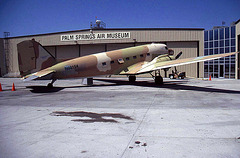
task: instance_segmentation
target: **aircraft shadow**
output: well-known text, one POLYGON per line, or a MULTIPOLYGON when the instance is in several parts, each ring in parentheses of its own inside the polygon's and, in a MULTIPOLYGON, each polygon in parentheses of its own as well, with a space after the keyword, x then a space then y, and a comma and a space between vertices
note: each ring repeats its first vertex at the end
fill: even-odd
POLYGON ((64 89, 76 88, 91 87, 111 86, 116 86, 116 84, 107 85, 103 84, 98 84, 100 85, 84 86, 85 85, 77 86, 73 86, 63 87, 59 87, 53 86, 55 87, 50 88, 46 86, 27 86, 25 87, 31 89, 30 91, 33 93, 53 93, 58 92, 64 89))
POLYGON ((187 85, 183 85, 183 83, 187 83, 188 82, 187 80, 177 81, 165 81, 163 85, 157 85, 153 82, 143 81, 139 81, 131 83, 128 81, 119 80, 111 79, 93 79, 95 80, 107 82, 114 83, 118 85, 132 85, 146 87, 164 88, 175 90, 189 90, 194 91, 207 92, 224 93, 240 94, 240 91, 231 90, 221 89, 214 88, 208 87, 200 87, 187 85))
MULTIPOLYGON (((96 84, 89 87, 99 87, 113 86, 117 86, 130 85, 145 87, 158 88, 165 88, 175 90, 187 90, 203 92, 225 93, 230 94, 240 94, 240 91, 230 90, 213 88, 211 87, 200 87, 187 85, 183 85, 183 84, 188 82, 187 80, 175 81, 165 81, 163 85, 157 85, 153 82, 145 81, 141 81, 131 82, 122 80, 114 79, 95 79, 93 80, 100 81, 111 83, 112 84, 96 84)), ((58 92, 64 89, 88 87, 90 86, 84 86, 80 85, 82 86, 75 86, 61 87, 57 87, 49 88, 46 86, 28 86, 25 88, 30 88, 32 93, 51 93, 58 92)))
POLYGON ((25 87, 28 88, 32 89, 30 91, 33 93, 52 93, 60 91, 64 89, 64 87, 57 87, 49 88, 46 86, 29 86, 25 87))

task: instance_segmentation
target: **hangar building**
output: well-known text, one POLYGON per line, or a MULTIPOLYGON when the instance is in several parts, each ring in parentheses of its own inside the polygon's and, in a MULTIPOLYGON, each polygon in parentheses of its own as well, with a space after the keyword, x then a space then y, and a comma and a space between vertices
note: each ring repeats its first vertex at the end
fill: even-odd
MULTIPOLYGON (((213 29, 204 31, 204 55, 209 55, 226 53, 240 51, 239 46, 240 46, 239 41, 240 43, 240 19, 236 22, 231 24, 231 26, 223 26, 213 27, 213 29)), ((209 61, 204 62, 204 77, 208 77, 210 75, 215 78, 236 78, 240 79, 239 60, 239 54, 231 56, 209 61)))
MULTIPOLYGON (((51 33, 7 38, 0 40, 0 50, 6 52, 1 54, 1 74, 10 77, 15 77, 19 76, 18 58, 17 51, 17 44, 25 40, 30 40, 34 38, 36 41, 41 43, 47 51, 48 50, 56 59, 68 59, 87 55, 95 53, 102 52, 145 44, 154 43, 165 43, 170 48, 174 50, 176 54, 182 51, 183 53, 182 58, 202 56, 204 51, 204 29, 192 28, 107 28, 101 27, 93 27, 88 29, 72 31, 51 33)), ((198 63, 196 64, 186 65, 178 67, 178 71, 185 71, 188 77, 203 77, 204 73, 204 69, 203 63, 198 63)), ((160 75, 164 76, 164 71, 162 71, 160 75)), ((167 72, 171 73, 171 70, 167 72)))
MULTIPOLYGON (((105 24, 97 19, 96 24, 91 24, 91 28, 89 29, 61 32, 14 37, 8 37, 9 33, 5 32, 5 38, 0 40, 0 76, 13 77, 18 77, 19 75, 18 61, 17 48, 17 44, 25 40, 29 40, 34 39, 42 44, 46 50, 48 50, 56 59, 68 59, 87 55, 95 53, 102 52, 129 47, 151 43, 165 43, 170 48, 174 50, 176 55, 180 51, 184 52, 181 58, 194 57, 198 56, 232 52, 236 51, 240 51, 240 19, 229 27, 224 26, 220 27, 215 27, 211 30, 207 30, 195 28, 109 28, 105 29, 105 24)), ((192 77, 207 77, 211 75, 216 78, 233 78, 240 79, 240 54, 222 59, 189 65, 179 66, 177 70, 186 72, 187 76, 192 77)), ((164 76, 163 71, 160 75, 164 76)))

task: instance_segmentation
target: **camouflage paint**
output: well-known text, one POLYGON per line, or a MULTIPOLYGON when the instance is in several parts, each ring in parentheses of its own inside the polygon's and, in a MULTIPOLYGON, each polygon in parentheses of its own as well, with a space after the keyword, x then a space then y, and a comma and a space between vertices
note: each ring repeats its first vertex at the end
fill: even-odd
POLYGON ((50 54, 37 42, 33 39, 34 40, 29 40, 21 42, 17 44, 18 56, 19 67, 20 75, 22 76, 45 69, 57 63, 54 57, 50 54))
POLYGON ((143 61, 147 62, 152 60, 151 59, 152 53, 157 53, 161 54, 166 53, 166 50, 161 51, 158 49, 156 49, 160 51, 153 50, 155 51, 149 51, 150 49, 154 50, 151 47, 155 48, 155 45, 156 45, 160 48, 166 46, 161 44, 160 44, 149 44, 151 45, 146 45, 128 48, 112 51, 100 53, 95 54, 87 56, 77 58, 60 63, 48 68, 48 70, 55 70, 55 75, 54 73, 53 78, 59 79, 63 78, 67 78, 82 77, 80 78, 105 75, 118 74, 122 71, 127 69, 128 67, 143 61), (124 63, 119 65, 118 60, 119 59, 123 59, 124 63), (72 69, 66 70, 65 66, 73 67, 72 69), (147 53, 149 53, 149 56, 147 56, 147 53), (111 63, 112 60, 115 63, 111 63), (134 59, 135 55, 137 57, 134 59), (129 58, 129 60, 126 59, 129 58), (105 65, 102 64, 105 63, 105 65))
POLYGON ((24 77, 23 78, 24 80, 41 79, 52 79, 75 78, 82 78, 98 76, 115 74, 116 75, 136 75, 175 66, 188 64, 198 62, 215 59, 235 54, 236 53, 219 54, 215 55, 192 58, 183 59, 179 59, 175 60, 175 57, 169 55, 173 55, 173 51, 167 48, 165 44, 150 44, 139 46, 122 49, 90 55, 69 60, 62 62, 52 66, 45 69, 42 69, 47 65, 54 63, 55 62, 51 62, 53 58, 50 54, 46 53, 40 44, 34 41, 30 41, 33 43, 34 52, 32 48, 30 51, 26 49, 22 46, 21 50, 27 50, 27 53, 22 51, 19 52, 19 64, 20 70, 24 70, 26 72, 33 72, 41 68, 42 70, 24 77), (22 62, 26 60, 30 61, 27 63, 31 66, 25 66, 26 62, 22 62), (30 58, 26 55, 30 52, 30 58), (22 57, 26 57, 26 59, 22 57))
MULTIPOLYGON (((81 77, 79 78, 98 76, 115 74, 119 74, 122 71, 128 72, 130 68, 131 69, 137 65, 141 65, 140 63, 144 64, 145 63, 151 61, 153 54, 159 54, 157 55, 163 54, 168 52, 165 48, 167 46, 163 44, 150 44, 146 45, 128 48, 112 51, 100 53, 95 54, 77 58, 59 63, 46 69, 44 69, 36 73, 33 73, 32 75, 42 77, 42 74, 48 75, 45 73, 53 73, 53 75, 45 79, 57 79, 70 78, 81 77), (119 59, 123 59, 124 63, 122 65, 118 61, 119 59)), ((23 78, 25 79, 31 76, 29 75, 23 78)))

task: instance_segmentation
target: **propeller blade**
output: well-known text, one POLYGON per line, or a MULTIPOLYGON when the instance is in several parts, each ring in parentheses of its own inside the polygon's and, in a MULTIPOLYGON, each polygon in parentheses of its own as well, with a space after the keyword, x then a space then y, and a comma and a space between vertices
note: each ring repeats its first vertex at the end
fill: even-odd
POLYGON ((182 52, 180 52, 180 54, 179 52, 175 58, 176 59, 178 59, 182 54, 182 52))

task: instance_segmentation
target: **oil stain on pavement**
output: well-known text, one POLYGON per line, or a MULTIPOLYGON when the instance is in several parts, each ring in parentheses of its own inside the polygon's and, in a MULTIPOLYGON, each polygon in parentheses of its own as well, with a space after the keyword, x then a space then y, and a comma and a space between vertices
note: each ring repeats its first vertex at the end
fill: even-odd
POLYGON ((131 117, 123 115, 124 114, 116 113, 100 113, 88 112, 82 111, 68 112, 60 111, 56 111, 54 112, 53 112, 49 115, 56 116, 62 116, 79 117, 87 117, 90 119, 73 119, 72 121, 87 123, 101 122, 105 122, 118 123, 118 121, 116 119, 120 119, 133 120, 131 117), (110 117, 109 119, 107 118, 110 117))

